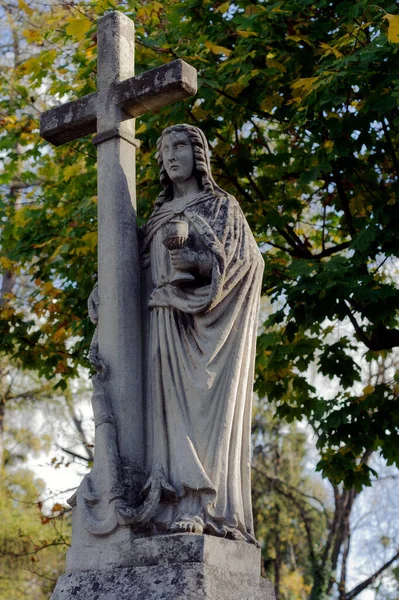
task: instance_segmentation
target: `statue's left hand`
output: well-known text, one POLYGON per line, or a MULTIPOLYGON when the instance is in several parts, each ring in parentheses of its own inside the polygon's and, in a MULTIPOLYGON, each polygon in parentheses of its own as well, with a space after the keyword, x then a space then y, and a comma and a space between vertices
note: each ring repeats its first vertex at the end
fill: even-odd
POLYGON ((199 254, 191 249, 189 248, 183 248, 170 251, 170 255, 172 266, 173 264, 174 269, 179 270, 187 271, 198 270, 199 266, 199 254))

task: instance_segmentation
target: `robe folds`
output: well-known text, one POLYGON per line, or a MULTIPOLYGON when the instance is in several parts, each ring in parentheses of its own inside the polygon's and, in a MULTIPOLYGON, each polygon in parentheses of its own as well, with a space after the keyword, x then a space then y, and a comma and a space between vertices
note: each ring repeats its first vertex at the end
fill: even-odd
POLYGON ((250 489, 250 445, 252 393, 257 323, 263 266, 263 259, 243 214, 235 198, 225 193, 203 192, 182 207, 173 201, 167 201, 155 209, 143 231, 143 262, 149 281, 147 349, 146 405, 148 474, 161 471, 165 488, 164 499, 154 520, 167 530, 184 510, 184 498, 193 494, 200 498, 201 512, 205 532, 223 536, 238 530, 245 537, 253 536, 253 528, 250 489), (208 270, 204 276, 199 267, 194 285, 178 288, 169 283, 174 274, 168 251, 162 243, 164 225, 175 218, 188 221, 190 247, 206 258, 208 270), (170 494, 172 487, 176 495, 170 494))

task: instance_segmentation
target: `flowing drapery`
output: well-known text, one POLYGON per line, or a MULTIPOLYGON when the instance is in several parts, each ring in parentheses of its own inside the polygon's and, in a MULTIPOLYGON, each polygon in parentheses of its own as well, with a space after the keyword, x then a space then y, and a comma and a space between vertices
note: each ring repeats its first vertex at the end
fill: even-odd
POLYGON ((263 260, 244 216, 236 200, 227 194, 202 193, 182 208, 176 209, 173 202, 166 202, 155 210, 145 229, 143 248, 150 274, 148 357, 146 392, 148 471, 150 475, 156 469, 164 474, 166 488, 175 490, 176 498, 166 495, 154 520, 168 529, 178 515, 191 492, 201 498, 201 515, 207 532, 223 535, 236 531, 252 536, 253 530, 250 494, 250 447, 251 405, 258 307, 263 266, 263 260), (177 217, 188 221, 191 247, 206 257, 212 266, 207 276, 198 276, 197 284, 191 287, 177 288, 169 284, 173 274, 168 251, 162 243, 162 226, 177 217))

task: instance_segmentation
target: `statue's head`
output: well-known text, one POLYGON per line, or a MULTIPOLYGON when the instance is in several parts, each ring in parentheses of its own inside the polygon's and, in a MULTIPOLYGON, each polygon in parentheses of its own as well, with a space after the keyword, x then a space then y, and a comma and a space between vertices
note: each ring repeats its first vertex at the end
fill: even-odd
POLYGON ((208 144, 204 134, 200 129, 194 126, 186 124, 181 124, 165 128, 157 142, 157 158, 160 169, 160 181, 163 187, 163 191, 158 198, 156 204, 161 204, 173 197, 173 182, 171 178, 173 175, 170 165, 166 165, 164 159, 167 151, 173 140, 184 142, 189 141, 191 148, 184 150, 183 148, 185 167, 180 172, 182 177, 189 177, 194 175, 197 180, 200 189, 204 191, 215 192, 222 192, 222 190, 217 186, 212 177, 208 149, 208 144), (186 171, 189 167, 190 172, 186 171))

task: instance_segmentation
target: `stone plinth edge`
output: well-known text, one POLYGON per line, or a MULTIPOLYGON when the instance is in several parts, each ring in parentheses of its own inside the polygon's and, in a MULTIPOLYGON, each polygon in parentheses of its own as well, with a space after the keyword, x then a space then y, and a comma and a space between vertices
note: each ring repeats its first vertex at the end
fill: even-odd
POLYGON ((136 567, 175 564, 200 563, 222 569, 227 568, 236 573, 240 573, 258 577, 260 573, 260 549, 251 544, 223 539, 206 535, 186 534, 175 534, 141 538, 130 536, 113 543, 105 542, 91 546, 72 546, 67 555, 66 571, 107 570, 117 567, 136 567))
POLYGON ((72 547, 67 558, 67 572, 59 578, 51 600, 219 600, 275 600, 271 582, 260 578, 260 550, 253 545, 209 536, 190 534, 177 534, 142 538, 129 537, 113 544, 104 543, 103 547, 95 546, 72 547))
POLYGON ((258 577, 249 575, 237 574, 229 570, 197 563, 186 563, 130 568, 117 568, 106 571, 86 571, 66 573, 59 578, 51 600, 275 600, 271 583, 258 577))

